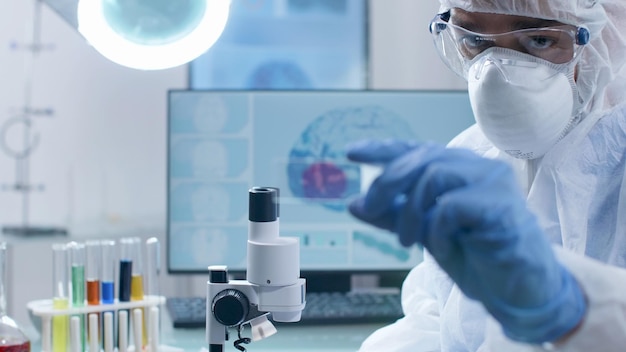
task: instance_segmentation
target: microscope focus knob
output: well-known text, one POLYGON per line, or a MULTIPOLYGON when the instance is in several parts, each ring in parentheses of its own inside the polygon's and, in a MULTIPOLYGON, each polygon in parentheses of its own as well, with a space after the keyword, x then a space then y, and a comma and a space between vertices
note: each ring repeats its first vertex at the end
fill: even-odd
POLYGON ((238 325, 244 322, 249 312, 249 302, 246 296, 240 291, 233 289, 227 289, 218 293, 214 298, 212 302, 212 312, 216 320, 223 325, 230 327, 238 325))

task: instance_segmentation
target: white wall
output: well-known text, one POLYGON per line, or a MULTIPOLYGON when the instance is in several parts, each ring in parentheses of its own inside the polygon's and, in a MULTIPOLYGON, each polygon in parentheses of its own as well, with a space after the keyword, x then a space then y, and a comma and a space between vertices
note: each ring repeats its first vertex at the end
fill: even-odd
POLYGON ((447 69, 439 57, 433 43, 432 38, 428 30, 429 24, 439 9, 439 0, 370 0, 370 46, 371 82, 372 88, 379 89, 466 89, 466 82, 447 69))
MULTIPOLYGON (((2 51, 0 58, 0 120, 6 120, 25 106, 24 86, 30 77, 32 83, 31 108, 52 108, 55 114, 50 117, 35 117, 33 127, 40 136, 40 143, 30 159, 32 183, 45 185, 44 192, 33 192, 31 212, 32 222, 71 227, 77 235, 103 234, 120 228, 151 229, 162 229, 158 219, 163 212, 166 92, 168 88, 180 88, 186 85, 186 67, 154 72, 131 70, 109 62, 88 46, 76 32, 44 5, 41 22, 43 46, 51 49, 45 50, 33 61, 32 70, 26 67, 32 53, 26 50, 11 50, 7 44, 15 41, 26 46, 31 42, 28 25, 32 20, 34 0, 12 0, 3 2, 4 11, 0 14, 2 51)), ((19 192, 2 192, 0 222, 6 224, 19 222, 21 218, 19 192)), ((14 160, 2 154, 0 158, 0 182, 7 184, 15 183, 14 160)), ((9 130, 12 145, 20 145, 20 126, 9 130)))
MULTIPOLYGON (((29 67, 30 52, 22 47, 31 43, 34 0, 8 0, 0 3, 0 126, 24 108, 28 95, 32 100, 32 108, 53 108, 53 116, 35 117, 33 126, 40 137, 40 143, 30 159, 32 182, 45 185, 45 191, 33 194, 30 215, 34 224, 47 224, 70 227, 73 239, 113 237, 129 235, 156 236, 165 241, 165 142, 166 93, 169 88, 185 88, 187 77, 186 67, 150 72, 131 70, 107 61, 86 44, 78 34, 45 5, 42 9, 41 40, 46 50, 39 54, 29 67), (25 83, 31 80, 33 94, 25 95, 25 83)), ((372 89, 452 89, 465 88, 463 82, 451 74, 437 58, 427 27, 438 7, 437 0, 371 0, 371 74, 372 89)), ((52 289, 49 266, 51 259, 50 244, 68 238, 26 239, 4 236, 12 244, 13 256, 10 287, 10 314, 23 324, 29 324, 25 304, 31 300, 49 297, 52 289)), ((167 295, 203 295, 206 277, 167 276, 162 277, 162 292, 167 295)), ((0 225, 11 225, 21 222, 21 199, 15 191, 1 190, 0 195, 0 225)), ((0 184, 6 185, 15 183, 15 161, 0 151, 0 184)), ((19 146, 23 131, 18 129, 9 130, 9 143, 19 146)))
MULTIPOLYGON (((45 191, 33 193, 30 211, 32 223, 69 227, 74 240, 89 237, 114 237, 132 234, 164 237, 165 219, 165 127, 167 90, 171 88, 185 88, 187 80, 186 67, 150 72, 127 69, 106 60, 91 48, 75 31, 45 5, 42 9, 41 26, 41 41, 46 49, 29 64, 31 53, 23 48, 32 42, 32 28, 35 0, 10 0, 0 2, 0 126, 21 111, 26 103, 25 83, 32 81, 31 107, 38 109, 52 108, 53 116, 34 117, 33 127, 40 136, 40 143, 30 159, 32 183, 45 185, 45 191), (13 43, 18 43, 18 49, 12 49, 13 43)), ((27 322, 25 304, 30 300, 49 297, 52 290, 50 265, 52 261, 50 246, 55 241, 68 241, 66 237, 24 240, 9 236, 2 237, 13 245, 12 281, 9 287, 11 313, 18 321, 27 322)), ((16 191, 0 190, 0 225, 13 225, 21 222, 21 198, 16 191)), ((15 184, 15 161, 0 150, 0 185, 15 184)), ((7 131, 10 146, 20 146, 22 130, 20 125, 7 131)), ((168 285, 170 292, 177 292, 184 284, 168 285)))

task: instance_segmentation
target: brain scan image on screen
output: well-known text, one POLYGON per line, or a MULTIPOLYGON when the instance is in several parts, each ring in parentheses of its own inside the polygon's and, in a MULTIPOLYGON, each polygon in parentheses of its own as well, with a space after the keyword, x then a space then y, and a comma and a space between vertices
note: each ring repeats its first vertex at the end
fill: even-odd
POLYGON ((227 183, 205 182, 183 182, 172 187, 170 194, 171 199, 170 206, 170 216, 172 220, 176 222, 219 223, 227 221, 240 221, 245 215, 248 209, 243 209, 239 206, 239 202, 231 199, 237 197, 245 196, 245 192, 240 190, 247 190, 249 186, 245 183, 227 183))
POLYGON ((226 233, 220 229, 211 229, 204 228, 200 229, 196 229, 191 235, 192 237, 191 244, 191 254, 196 262, 218 263, 225 262, 228 248, 228 237, 226 233))
POLYGON ((227 175, 229 168, 228 164, 229 162, 228 153, 226 147, 218 141, 212 140, 206 140, 196 144, 192 154, 192 168, 194 176, 202 176, 216 178, 223 178, 227 175))
POLYGON ((190 196, 191 197, 190 204, 194 220, 199 221, 226 221, 229 217, 229 212, 230 196, 226 190, 216 186, 203 185, 196 188, 190 196))
POLYGON ((409 139, 417 139, 416 135, 405 119, 392 111, 378 106, 361 106, 333 109, 313 120, 301 133, 298 139, 289 152, 289 162, 286 171, 288 175, 290 189, 293 194, 305 201, 317 202, 326 208, 341 211, 345 210, 345 199, 359 193, 361 188, 360 169, 357 165, 348 162, 345 158, 345 148, 348 142, 371 138, 382 139, 388 138, 409 139))
POLYGON ((175 170, 174 176, 178 177, 219 178, 225 177, 229 169, 229 161, 227 148, 220 141, 204 139, 193 138, 191 139, 182 139, 172 142, 171 155, 170 161, 172 170, 175 170))
POLYGON ((222 130, 229 116, 226 106, 220 97, 207 97, 198 100, 193 109, 193 115, 194 123, 198 131, 209 132, 217 132, 222 130))
POLYGON ((245 263, 246 255, 245 244, 248 230, 244 227, 227 227, 223 228, 217 227, 183 226, 171 232, 180 240, 171 242, 171 249, 176 253, 184 253, 184 255, 176 256, 176 266, 182 269, 197 269, 199 266, 205 268, 211 264, 220 263, 245 263))
POLYGON ((240 176, 247 170, 249 161, 248 156, 249 141, 243 138, 234 138, 222 139, 187 137, 181 137, 171 142, 171 149, 170 164, 172 175, 176 177, 196 178, 203 180, 218 180, 240 176))
POLYGON ((173 103, 169 107, 171 115, 176 116, 175 119, 170 120, 170 129, 177 132, 208 133, 212 134, 221 132, 225 127, 229 118, 229 112, 221 97, 213 96, 205 96, 198 94, 194 94, 186 96, 173 97, 173 103))

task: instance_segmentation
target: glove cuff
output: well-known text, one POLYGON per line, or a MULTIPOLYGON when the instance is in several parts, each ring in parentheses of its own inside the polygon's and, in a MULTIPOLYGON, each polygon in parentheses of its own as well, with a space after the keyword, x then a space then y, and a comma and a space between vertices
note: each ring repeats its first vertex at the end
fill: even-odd
POLYGON ((512 340, 528 343, 537 344, 556 341, 575 328, 583 318, 587 310, 587 303, 580 287, 572 275, 565 268, 561 267, 562 286, 560 292, 546 305, 535 308, 518 308, 502 304, 497 304, 486 307, 494 317, 502 325, 505 335, 512 340))

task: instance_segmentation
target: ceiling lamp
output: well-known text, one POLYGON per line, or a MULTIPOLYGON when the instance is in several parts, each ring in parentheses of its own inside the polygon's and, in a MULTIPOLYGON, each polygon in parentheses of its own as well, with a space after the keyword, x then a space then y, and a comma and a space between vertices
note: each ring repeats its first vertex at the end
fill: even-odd
POLYGON ((102 55, 112 61, 124 66, 136 69, 149 70, 165 69, 188 63, 205 52, 215 43, 222 33, 228 20, 231 0, 78 0, 77 11, 77 29, 86 40, 102 55))

